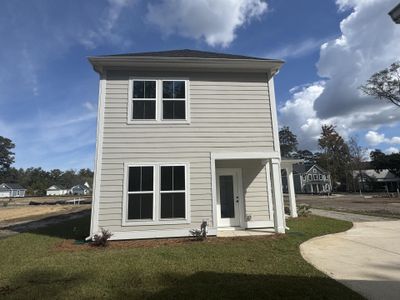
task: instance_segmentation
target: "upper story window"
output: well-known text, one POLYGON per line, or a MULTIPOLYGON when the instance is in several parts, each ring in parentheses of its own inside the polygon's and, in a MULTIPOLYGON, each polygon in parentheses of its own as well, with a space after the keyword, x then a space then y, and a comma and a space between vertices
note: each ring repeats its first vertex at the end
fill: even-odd
POLYGON ((156 80, 133 80, 133 88, 132 111, 132 120, 156 120, 156 107, 157 97, 156 80))
POLYGON ((188 80, 183 80, 179 79, 175 80, 163 79, 143 79, 135 78, 130 81, 130 89, 129 112, 128 123, 172 123, 189 123, 188 87, 188 80))
POLYGON ((162 96, 162 103, 163 119, 178 119, 182 120, 186 119, 186 81, 163 81, 162 84, 163 95, 162 96))

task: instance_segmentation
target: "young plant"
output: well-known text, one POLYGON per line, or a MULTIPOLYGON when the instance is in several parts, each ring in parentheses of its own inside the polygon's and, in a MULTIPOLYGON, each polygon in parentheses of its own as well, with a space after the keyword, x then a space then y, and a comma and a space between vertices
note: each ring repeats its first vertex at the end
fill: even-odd
POLYGON ((101 233, 99 234, 95 234, 93 237, 92 245, 94 246, 98 246, 105 247, 108 245, 108 240, 111 238, 112 234, 109 230, 102 228, 101 229, 101 233))

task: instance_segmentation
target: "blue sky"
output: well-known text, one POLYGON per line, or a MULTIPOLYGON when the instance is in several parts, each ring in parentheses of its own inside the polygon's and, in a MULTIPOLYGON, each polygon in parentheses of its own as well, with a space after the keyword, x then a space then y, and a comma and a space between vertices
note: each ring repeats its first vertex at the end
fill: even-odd
POLYGON ((345 137, 356 135, 367 149, 378 148, 388 152, 398 151, 400 144, 400 110, 360 94, 357 87, 372 74, 400 58, 400 25, 393 24, 386 13, 398 2, 394 0, 307 0, 301 1, 279 0, 204 0, 190 1, 180 0, 158 1, 120 0, 57 1, 53 0, 9 1, 1 2, 0 17, 0 33, 2 37, 0 80, 0 135, 11 138, 16 144, 16 167, 40 166, 46 169, 57 168, 63 169, 93 167, 94 157, 98 87, 98 77, 86 59, 91 55, 186 48, 284 59, 286 63, 275 79, 280 126, 289 125, 298 136, 301 148, 317 149, 316 141, 321 124, 333 123, 345 137))

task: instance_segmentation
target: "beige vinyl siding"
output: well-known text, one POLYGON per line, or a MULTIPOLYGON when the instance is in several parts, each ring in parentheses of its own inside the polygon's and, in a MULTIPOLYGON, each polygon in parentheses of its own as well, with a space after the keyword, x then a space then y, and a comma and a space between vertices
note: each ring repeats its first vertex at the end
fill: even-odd
MULTIPOLYGON (((108 228, 112 231, 119 231, 169 229, 198 227, 201 221, 206 219, 212 224, 211 174, 210 165, 210 152, 273 151, 273 135, 266 74, 190 73, 166 73, 109 71, 107 75, 105 102, 101 171, 99 214, 99 226, 108 228), (190 164, 190 200, 192 224, 137 226, 122 226, 122 207, 124 168, 124 163, 140 163, 148 163, 167 162, 186 163, 190 164), (129 80, 131 76, 139 77, 168 78, 168 77, 189 79, 190 124, 128 124, 128 94, 129 80)), ((249 192, 255 195, 260 195, 257 183, 249 192)))

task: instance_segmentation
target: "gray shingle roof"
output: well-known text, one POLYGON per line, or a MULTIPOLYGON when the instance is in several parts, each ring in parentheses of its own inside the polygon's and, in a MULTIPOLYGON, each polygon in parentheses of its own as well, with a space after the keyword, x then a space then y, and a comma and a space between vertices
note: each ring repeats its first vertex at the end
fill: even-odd
POLYGON ((11 189, 16 190, 25 190, 25 188, 20 185, 16 183, 4 183, 4 185, 5 185, 11 189))
POLYGON ((195 58, 212 58, 235 59, 247 59, 251 60, 274 61, 278 61, 278 60, 256 57, 225 53, 213 52, 195 50, 187 49, 178 49, 174 50, 151 52, 146 52, 128 53, 122 54, 104 55, 100 57, 114 57, 121 56, 144 57, 172 57, 176 58, 180 57, 195 58))

